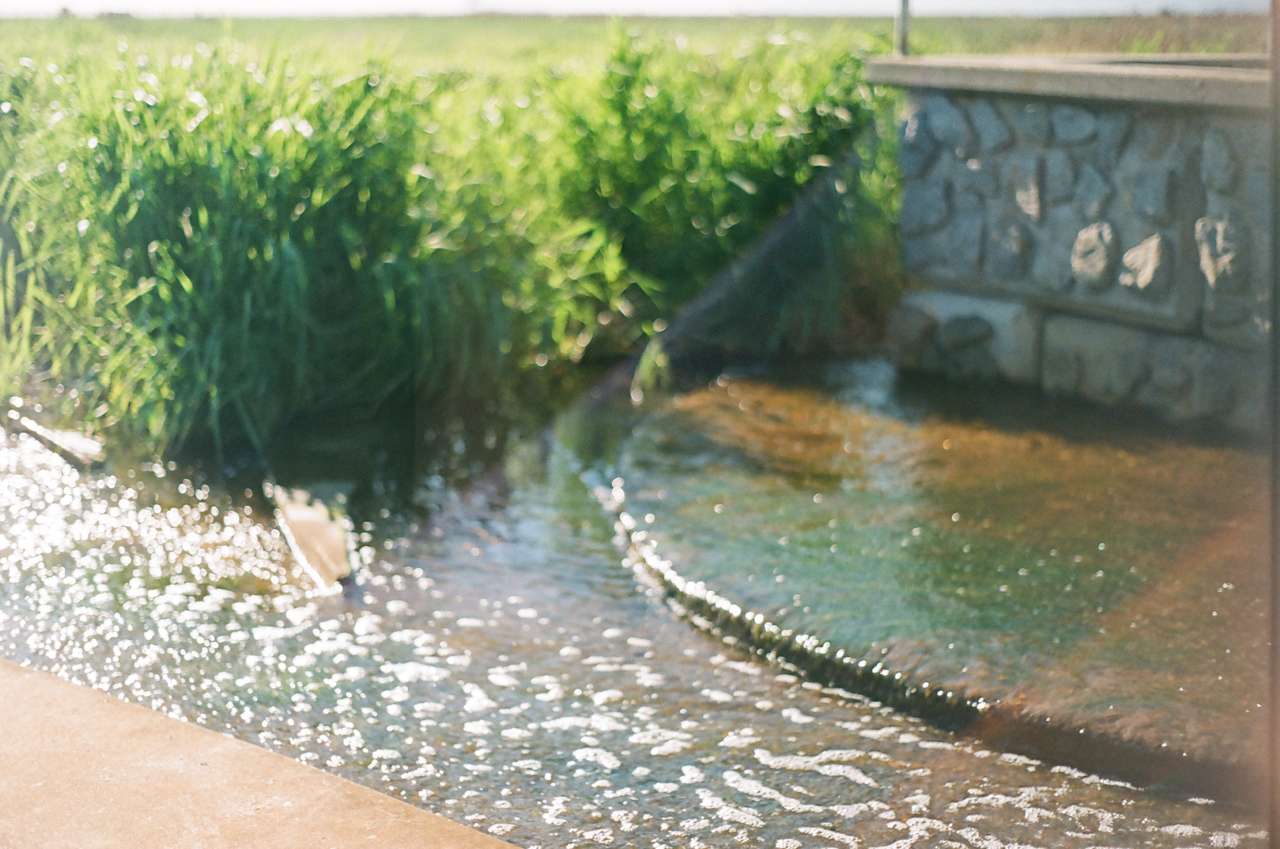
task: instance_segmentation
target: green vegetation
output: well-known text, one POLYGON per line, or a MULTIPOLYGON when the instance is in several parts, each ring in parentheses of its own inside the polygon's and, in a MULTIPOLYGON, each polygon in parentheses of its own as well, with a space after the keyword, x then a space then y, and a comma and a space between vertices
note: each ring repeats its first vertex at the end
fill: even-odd
POLYGON ((74 388, 80 408, 95 424, 151 451, 268 444, 297 417, 353 408, 417 410, 434 429, 450 430, 551 393, 576 362, 628 352, 784 211, 805 184, 861 146, 869 177, 849 187, 848 197, 870 212, 890 208, 888 154, 874 146, 874 118, 890 105, 862 83, 860 59, 843 44, 759 40, 741 53, 706 55, 618 33, 605 62, 574 73, 535 66, 523 75, 497 78, 460 72, 408 73, 391 61, 350 72, 302 65, 226 45, 160 59, 120 48, 85 50, 59 65, 26 59, 0 69, 0 201, 9 229, 4 282, 5 383, 32 379, 74 388))
MULTIPOLYGON (((29 392, 60 385, 83 417, 152 453, 272 442, 296 418, 340 410, 410 409, 444 434, 554 394, 580 362, 636 351, 653 330, 765 231, 816 176, 833 175, 855 150, 863 162, 844 199, 856 224, 839 233, 869 288, 823 278, 776 307, 788 329, 816 335, 847 316, 833 308, 832 285, 849 294, 843 308, 875 313, 895 283, 891 221, 897 192, 891 145, 882 143, 893 100, 863 84, 860 57, 888 48, 888 20, 642 20, 618 26, 602 19, 141 20, 109 18, 4 22, 0 43, 0 389, 29 392)), ((1262 32, 1252 17, 918 20, 912 34, 921 51, 1036 49, 1258 50, 1262 32)))

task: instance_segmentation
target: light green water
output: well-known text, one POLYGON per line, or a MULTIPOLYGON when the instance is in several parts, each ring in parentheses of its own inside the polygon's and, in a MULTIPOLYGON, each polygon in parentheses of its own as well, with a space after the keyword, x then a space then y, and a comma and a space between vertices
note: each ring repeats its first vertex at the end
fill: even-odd
MULTIPOLYGON (((245 513, 239 501, 159 467, 81 475, 27 439, 8 434, 0 446, 0 655, 281 752, 529 847, 879 847, 1262 846, 1266 835, 1249 816, 1206 800, 1177 800, 1052 764, 1000 753, 850 693, 805 680, 783 665, 760 661, 732 640, 691 627, 688 616, 643 573, 622 565, 617 540, 588 485, 602 472, 556 441, 527 440, 484 482, 464 491, 423 493, 437 507, 429 523, 383 515, 366 547, 369 566, 356 599, 308 594, 290 579, 284 542, 245 513)), ((815 551, 854 544, 850 531, 828 528, 833 504, 871 505, 839 484, 850 477, 887 490, 912 479, 874 477, 875 461, 846 460, 850 430, 823 444, 842 474, 797 472, 796 462, 814 455, 812 425, 858 415, 859 398, 797 390, 796 459, 750 452, 749 431, 738 432, 736 455, 690 426, 662 427, 662 417, 720 410, 728 423, 780 391, 732 381, 676 402, 625 440, 628 500, 654 499, 654 531, 702 516, 734 525, 691 568, 727 567, 764 606, 831 623, 882 615, 838 584, 822 595, 802 583, 806 567, 840 575, 815 551), (786 545, 765 546, 767 523, 808 517, 786 545), (740 520, 750 490, 773 480, 751 523, 740 520), (638 481, 642 467, 649 480, 683 481, 660 498, 638 481), (753 539, 762 541, 752 560, 726 566, 753 539), (783 561, 777 548, 811 553, 783 561)), ((905 635, 915 615, 928 641, 943 627, 962 635, 967 602, 929 601, 928 586, 942 592, 965 583, 950 573, 923 588, 888 582, 908 566, 927 574, 925 558, 898 554, 899 538, 885 530, 862 546, 883 553, 873 575, 905 600, 883 599, 883 619, 905 635)), ((574 448, 595 456, 627 433, 580 429, 574 448)), ((903 474, 932 465, 901 447, 910 424, 881 451, 907 460, 903 474)), ((918 493, 883 507, 887 525, 930 502, 918 493)), ((990 616, 966 644, 998 655, 990 616)), ((1132 595, 1141 575, 1117 582, 1112 595, 1090 590, 1092 600, 1132 595)), ((955 539, 980 540, 963 510, 955 539)), ((1078 603, 1055 600, 1044 609, 1060 619, 1078 603)), ((865 451, 876 429, 867 427, 857 447, 865 451)), ((1107 568, 1092 557, 1081 569, 1107 568)))
POLYGON ((870 362, 781 375, 722 377, 707 387, 678 397, 644 418, 618 453, 615 481, 644 541, 685 579, 704 583, 720 595, 775 622, 924 683, 1012 703, 1030 714, 1213 758, 1242 758, 1261 740, 1268 651, 1266 481, 1269 460, 1262 450, 1204 442, 1143 419, 1123 420, 1107 410, 1047 402, 1039 397, 992 389, 903 384, 886 364, 870 362))

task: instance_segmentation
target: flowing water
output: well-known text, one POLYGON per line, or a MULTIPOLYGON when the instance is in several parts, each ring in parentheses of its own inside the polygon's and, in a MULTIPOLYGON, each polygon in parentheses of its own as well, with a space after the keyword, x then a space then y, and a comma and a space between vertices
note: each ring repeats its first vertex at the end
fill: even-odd
POLYGON ((1210 439, 1147 419, 1022 393, 899 379, 885 363, 868 362, 777 373, 727 375, 672 400, 640 421, 616 451, 613 485, 643 545, 687 582, 705 584, 752 616, 845 650, 848 661, 927 690, 946 690, 1015 706, 1016 720, 1076 728, 1198 761, 1248 761, 1264 750, 1269 648, 1268 455, 1247 440, 1210 439))
POLYGON ((1241 812, 1203 799, 1174 799, 1063 767, 990 750, 856 695, 817 685, 703 627, 641 572, 623 565, 614 531, 573 458, 561 445, 533 440, 513 451, 502 474, 464 492, 431 491, 437 507, 428 523, 387 516, 366 546, 368 566, 358 599, 308 594, 288 571, 285 544, 229 498, 158 466, 111 474, 80 474, 23 436, 5 434, 0 452, 0 655, 256 743, 526 846, 773 847, 1223 847, 1265 845, 1262 827, 1241 812))

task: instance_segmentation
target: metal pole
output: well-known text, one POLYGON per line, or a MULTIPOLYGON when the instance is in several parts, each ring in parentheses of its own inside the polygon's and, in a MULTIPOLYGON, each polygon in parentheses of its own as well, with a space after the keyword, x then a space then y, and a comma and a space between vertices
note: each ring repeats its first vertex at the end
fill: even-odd
POLYGON ((1272 470, 1270 547, 1271 561, 1271 696, 1268 713, 1271 736, 1271 768, 1268 772, 1267 800, 1270 837, 1273 846, 1280 845, 1280 801, 1277 797, 1280 785, 1276 772, 1280 764, 1280 729, 1276 726, 1280 715, 1280 635, 1280 288, 1277 284, 1280 279, 1280 65, 1277 61, 1277 49, 1280 45, 1280 0, 1271 0, 1268 33, 1268 62, 1270 75, 1271 239, 1269 279, 1270 293, 1270 425, 1272 470))
POLYGON ((894 41, 896 54, 903 56, 908 55, 909 5, 909 0, 899 0, 899 10, 895 22, 894 41))

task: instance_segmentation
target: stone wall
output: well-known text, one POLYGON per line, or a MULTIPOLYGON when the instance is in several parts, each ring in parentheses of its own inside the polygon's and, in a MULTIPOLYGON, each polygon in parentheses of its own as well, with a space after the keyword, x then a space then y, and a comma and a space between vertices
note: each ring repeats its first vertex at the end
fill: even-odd
POLYGON ((900 160, 904 184, 901 227, 906 268, 919 285, 898 308, 889 327, 889 350, 902 365, 964 376, 997 376, 1107 403, 1138 404, 1177 419, 1208 418, 1254 432, 1266 428, 1267 344, 1271 289, 1268 117, 1261 111, 930 89, 912 89, 900 134, 900 160))

